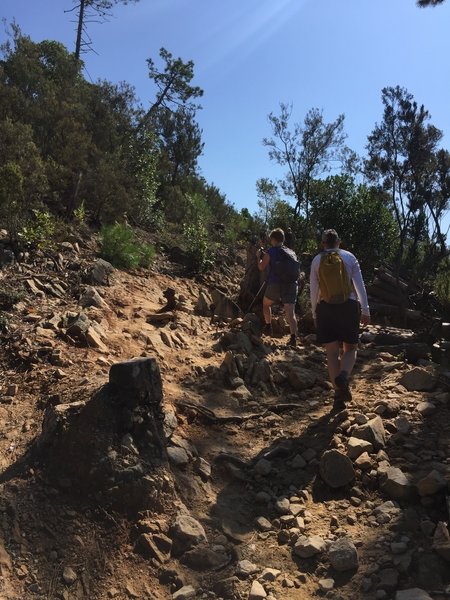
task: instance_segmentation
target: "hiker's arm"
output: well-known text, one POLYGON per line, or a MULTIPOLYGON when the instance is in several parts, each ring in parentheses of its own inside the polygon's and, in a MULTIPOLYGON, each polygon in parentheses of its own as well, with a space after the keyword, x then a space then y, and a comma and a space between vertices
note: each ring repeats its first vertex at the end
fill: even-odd
POLYGON ((257 255, 257 265, 260 272, 264 271, 268 266, 270 261, 270 257, 267 251, 261 256, 261 252, 262 251, 258 250, 257 255))
POLYGON ((370 324, 370 312, 366 290, 360 268, 359 263, 356 259, 352 269, 352 281, 354 286, 361 306, 362 316, 362 320, 364 324, 370 324))
POLYGON ((320 256, 318 260, 314 259, 311 265, 310 276, 310 297, 312 313, 314 320, 316 319, 316 309, 318 301, 319 295, 319 281, 318 270, 320 262, 320 256))

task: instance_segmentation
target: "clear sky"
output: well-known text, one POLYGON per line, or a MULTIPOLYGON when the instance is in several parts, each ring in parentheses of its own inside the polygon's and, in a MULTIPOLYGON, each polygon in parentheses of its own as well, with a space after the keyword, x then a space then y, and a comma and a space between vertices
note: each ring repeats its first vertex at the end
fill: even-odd
MULTIPOLYGON (((326 120, 331 121, 344 112, 348 146, 363 155, 367 137, 382 114, 381 91, 382 87, 399 85, 408 89, 431 113, 433 124, 445 132, 443 146, 450 149, 450 0, 435 8, 418 9, 415 0, 142 0, 138 4, 114 7, 114 17, 107 23, 90 25, 89 29, 96 52, 84 56, 88 75, 93 80, 101 78, 116 82, 124 80, 133 85, 141 101, 148 106, 154 97, 154 91, 148 78, 146 59, 150 56, 158 62, 159 49, 163 46, 175 56, 195 63, 194 83, 204 88, 203 109, 198 115, 205 144, 204 155, 200 160, 202 173, 208 182, 215 184, 235 206, 256 210, 255 182, 259 177, 281 178, 284 170, 270 162, 261 138, 271 135, 267 114, 279 111, 279 102, 292 103, 294 120, 301 121, 312 106, 322 109, 326 120)), ((0 0, 0 15, 9 21, 13 18, 33 40, 57 39, 73 50, 75 35, 74 14, 63 12, 73 7, 72 0, 0 0)))

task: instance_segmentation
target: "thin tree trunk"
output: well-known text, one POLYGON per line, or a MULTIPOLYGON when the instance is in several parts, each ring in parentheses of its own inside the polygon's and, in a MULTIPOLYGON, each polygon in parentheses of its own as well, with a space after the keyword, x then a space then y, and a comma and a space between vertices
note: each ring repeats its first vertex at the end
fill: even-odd
POLYGON ((79 13, 77 33, 75 53, 76 60, 80 60, 81 43, 83 27, 84 19, 84 12, 85 8, 86 0, 80 0, 79 13))

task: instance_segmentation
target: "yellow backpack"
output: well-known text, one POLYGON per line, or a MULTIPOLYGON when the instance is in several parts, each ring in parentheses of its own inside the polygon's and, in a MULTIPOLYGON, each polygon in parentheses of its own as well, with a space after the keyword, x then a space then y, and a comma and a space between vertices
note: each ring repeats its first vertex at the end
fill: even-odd
POLYGON ((323 252, 321 257, 319 269, 319 285, 321 298, 326 302, 332 304, 340 304, 347 301, 352 290, 352 285, 347 273, 343 259, 337 251, 331 251, 329 252, 323 252))

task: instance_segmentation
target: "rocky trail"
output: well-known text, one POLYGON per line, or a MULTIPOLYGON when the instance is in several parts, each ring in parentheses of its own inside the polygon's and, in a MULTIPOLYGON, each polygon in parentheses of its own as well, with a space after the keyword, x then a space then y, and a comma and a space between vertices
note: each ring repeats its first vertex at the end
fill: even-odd
POLYGON ((345 411, 335 412, 323 353, 309 334, 295 350, 286 346, 287 336, 270 339, 260 335, 259 318, 252 314, 235 316, 235 306, 226 297, 236 298, 244 267, 224 268, 201 280, 175 275, 170 263, 161 259, 152 271, 121 272, 95 257, 95 246, 65 242, 54 257, 42 257, 0 271, 4 296, 13 283, 25 291, 4 312, 9 320, 2 333, 0 409, 0 600, 148 599, 305 600, 322 597, 338 600, 443 600, 450 597, 449 483, 450 479, 450 372, 430 361, 427 349, 415 333, 374 324, 364 331, 353 382, 353 400, 345 411), (221 314, 212 324, 208 305, 212 299, 221 314))

